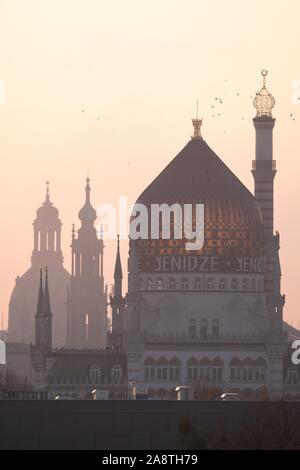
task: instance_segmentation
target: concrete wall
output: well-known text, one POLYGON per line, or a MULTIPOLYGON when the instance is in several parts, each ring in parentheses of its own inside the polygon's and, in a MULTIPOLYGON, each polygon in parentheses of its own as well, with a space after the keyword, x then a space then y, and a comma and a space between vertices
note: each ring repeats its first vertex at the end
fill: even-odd
MULTIPOLYGON (((156 401, 0 401, 0 449, 124 449, 128 450, 147 449, 176 449, 178 440, 178 425, 182 417, 188 416, 198 422, 199 429, 216 431, 222 429, 230 430, 238 429, 249 417, 254 416, 256 408, 259 404, 255 402, 194 402, 156 401)), ((292 404, 299 412, 300 402, 292 404)), ((276 407, 278 403, 271 403, 271 407, 276 407)))

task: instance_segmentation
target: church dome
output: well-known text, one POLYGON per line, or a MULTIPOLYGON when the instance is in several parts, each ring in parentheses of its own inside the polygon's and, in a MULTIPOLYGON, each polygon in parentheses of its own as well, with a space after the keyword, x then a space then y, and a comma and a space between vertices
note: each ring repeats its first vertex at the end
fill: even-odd
POLYGON ((90 200, 90 184, 89 186, 90 179, 86 177, 86 189, 85 187, 86 195, 86 200, 84 205, 80 210, 78 214, 79 219, 83 222, 89 222, 93 223, 96 219, 97 218, 97 214, 96 210, 92 207, 90 200))
POLYGON ((37 215, 37 220, 44 221, 55 221, 59 216, 59 212, 58 210, 53 204, 50 200, 49 189, 49 183, 47 180, 46 185, 46 195, 45 200, 40 208, 38 208, 36 213, 37 215))
POLYGON ((49 199, 49 197, 48 196, 48 200, 46 196, 46 200, 45 201, 39 209, 37 209, 37 218, 42 219, 40 218, 46 219, 50 219, 48 218, 54 219, 58 218, 59 214, 59 212, 58 210, 49 199))
POLYGON ((212 256, 243 256, 258 257, 262 256, 263 244, 262 218, 257 202, 251 193, 222 161, 201 137, 196 126, 200 121, 195 119, 193 123, 197 133, 180 152, 141 194, 136 202, 146 205, 166 203, 170 205, 175 203, 184 204, 204 204, 204 216, 205 228, 203 249, 197 252, 185 251, 185 239, 157 240, 139 239, 134 242, 137 254, 142 261, 150 256, 173 255, 193 255, 198 254, 212 256))

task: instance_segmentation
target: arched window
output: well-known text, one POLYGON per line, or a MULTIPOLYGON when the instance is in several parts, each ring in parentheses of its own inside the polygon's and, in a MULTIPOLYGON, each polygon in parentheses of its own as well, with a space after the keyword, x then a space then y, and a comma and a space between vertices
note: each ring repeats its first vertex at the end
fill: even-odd
POLYGON ((195 278, 194 285, 194 289, 197 290, 201 290, 202 286, 201 278, 195 278))
POLYGON ((152 288, 152 282, 151 278, 148 278, 146 282, 146 288, 147 290, 151 290, 152 288))
POLYGON ((157 290, 163 290, 164 288, 163 280, 160 278, 158 278, 157 281, 157 290))
POLYGON ((100 383, 101 375, 101 370, 99 366, 98 365, 94 365, 90 367, 89 375, 91 383, 95 384, 99 384, 100 383))
POLYGON ((221 278, 219 284, 219 290, 223 291, 226 290, 226 280, 225 278, 221 278))
POLYGON ((251 290, 254 291, 256 290, 256 282, 255 278, 252 278, 251 281, 251 290))
POLYGON ((237 278, 233 278, 231 282, 231 290, 236 291, 238 288, 238 283, 237 278))
POLYGON ((182 290, 187 290, 188 288, 188 282, 187 278, 182 278, 181 285, 182 290))
POLYGON ((218 319, 214 319, 212 323, 212 338, 215 339, 219 339, 219 321, 218 319))
POLYGON ((209 277, 207 280, 207 290, 214 290, 215 286, 214 279, 213 277, 209 277))
POLYGON ((200 325, 200 335, 201 339, 207 339, 208 335, 208 323, 206 319, 202 319, 200 325))
POLYGON ((196 337, 196 320, 194 319, 190 319, 189 322, 189 336, 192 338, 196 337))
POLYGON ((243 278, 242 281, 242 290, 244 291, 248 291, 249 287, 248 284, 248 280, 247 278, 243 278))
POLYGON ((296 384, 297 382, 297 373, 294 367, 289 367, 287 373, 287 383, 290 384, 296 384))
POLYGON ((114 365, 111 370, 111 375, 112 383, 116 384, 121 382, 122 378, 122 369, 120 365, 114 365))
POLYGON ((169 281, 169 289, 172 290, 176 290, 176 282, 174 278, 170 278, 169 281))

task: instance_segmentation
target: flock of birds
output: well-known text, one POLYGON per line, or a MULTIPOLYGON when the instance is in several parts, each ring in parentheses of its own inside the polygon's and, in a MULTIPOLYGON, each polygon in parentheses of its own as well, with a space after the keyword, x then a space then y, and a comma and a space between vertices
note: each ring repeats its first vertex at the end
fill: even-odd
MULTIPOLYGON (((227 99, 217 96, 215 97, 214 98, 214 102, 210 105, 211 109, 212 115, 211 113, 211 118, 217 118, 222 116, 222 112, 220 112, 220 108, 219 105, 223 105, 225 100, 227 99)), ((289 113, 289 117, 291 121, 296 121, 296 115, 293 113, 289 113)), ((240 92, 234 92, 235 97, 240 97, 240 92)), ((300 96, 296 98, 300 103, 300 96)), ((245 117, 240 117, 241 120, 245 120, 245 117)), ((250 100, 251 98, 253 101, 254 96, 250 96, 250 100)), ((225 82, 229 82, 228 78, 227 80, 226 78, 225 82)), ((224 95, 228 95, 227 91, 224 95)), ((224 135, 228 132, 224 131, 224 135)), ((258 94, 258 93, 259 92, 255 93, 258 94)))
MULTIPOLYGON (((216 96, 213 103, 210 107, 213 114, 211 114, 211 118, 218 118, 222 116, 222 114, 220 111, 219 105, 223 105, 224 103, 224 98, 223 98, 216 96)), ((294 113, 289 113, 289 117, 292 121, 296 121, 296 117, 294 113)), ((240 92, 235 92, 235 96, 240 97, 240 92)), ((81 113, 85 113, 85 109, 83 108, 82 107, 81 113)), ((300 96, 296 98, 300 103, 300 96)), ((97 116, 97 121, 99 121, 101 117, 97 116)), ((245 117, 241 117, 240 120, 245 120, 245 117)), ((229 80, 225 78, 225 82, 229 82, 229 80)), ((254 96, 250 96, 250 100, 254 98, 254 96)), ((225 95, 228 95, 228 92, 225 92, 225 95)), ((224 135, 228 132, 224 131, 224 135)))

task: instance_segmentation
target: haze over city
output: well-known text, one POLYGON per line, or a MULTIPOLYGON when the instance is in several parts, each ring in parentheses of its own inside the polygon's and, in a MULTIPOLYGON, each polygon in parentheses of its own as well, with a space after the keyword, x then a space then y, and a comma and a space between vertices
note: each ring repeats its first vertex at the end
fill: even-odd
MULTIPOLYGON (((103 202, 117 203, 119 195, 126 195, 131 203, 181 149, 192 135, 191 118, 195 116, 197 98, 199 102, 199 117, 203 117, 202 133, 205 140, 252 192, 251 162, 254 158, 253 97, 261 85, 260 69, 269 70, 268 87, 277 101, 273 113, 276 120, 274 135, 274 158, 277 162, 278 174, 275 181, 275 227, 281 231, 282 292, 286 295, 284 318, 298 326, 298 280, 296 275, 300 256, 296 248, 299 235, 299 180, 300 166, 298 158, 300 107, 293 102, 293 83, 300 79, 299 60, 299 24, 300 5, 298 1, 216 1, 208 3, 203 1, 120 1, 106 2, 93 0, 60 2, 0 0, 0 79, 6 84, 6 104, 0 105, 0 152, 2 164, 1 204, 2 228, 0 235, 1 256, 0 279, 0 308, 6 319, 10 294, 17 274, 22 274, 29 266, 33 243, 32 224, 36 210, 44 199, 46 179, 50 181, 50 194, 63 222, 62 245, 66 268, 70 269, 70 246, 72 222, 79 226, 77 213, 84 200, 85 179, 88 170, 91 180, 93 207, 103 202)), ((116 241, 107 241, 104 257, 106 283, 112 283, 116 241)), ((123 267, 126 266, 127 242, 122 242, 123 267)))

